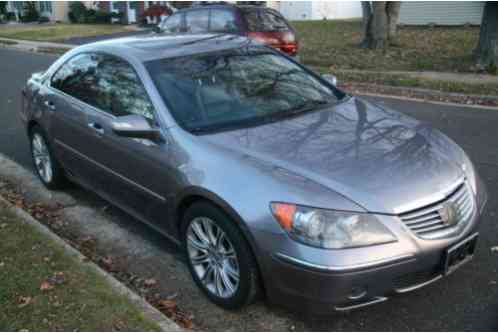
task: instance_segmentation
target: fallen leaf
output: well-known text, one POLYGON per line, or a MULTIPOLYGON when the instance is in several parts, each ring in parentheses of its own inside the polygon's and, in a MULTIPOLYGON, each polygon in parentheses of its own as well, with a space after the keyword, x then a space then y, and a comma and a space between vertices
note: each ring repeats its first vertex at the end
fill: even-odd
POLYGON ((171 300, 161 300, 157 302, 158 306, 161 310, 169 311, 173 311, 176 309, 177 305, 175 301, 171 300))
POLYGON ((147 287, 151 287, 157 284, 157 281, 154 279, 146 279, 144 282, 144 286, 147 287))
POLYGON ((5 264, 4 263, 4 262, 0 262, 0 269, 2 266, 3 268, 5 264))
POLYGON ((57 272, 54 276, 48 279, 47 282, 48 282, 52 285, 60 285, 64 283, 65 281, 64 273, 62 272, 57 272))
POLYGON ((41 284, 40 289, 42 291, 48 291, 54 289, 54 286, 47 281, 45 281, 41 284))
POLYGON ((32 297, 28 297, 21 296, 18 300, 19 305, 17 306, 20 308, 22 308, 32 303, 32 297))
POLYGON ((3 228, 7 227, 7 223, 3 223, 1 224, 0 225, 0 229, 5 229, 3 228))
POLYGON ((498 252, 498 246, 493 246, 495 247, 491 247, 491 252, 498 252))

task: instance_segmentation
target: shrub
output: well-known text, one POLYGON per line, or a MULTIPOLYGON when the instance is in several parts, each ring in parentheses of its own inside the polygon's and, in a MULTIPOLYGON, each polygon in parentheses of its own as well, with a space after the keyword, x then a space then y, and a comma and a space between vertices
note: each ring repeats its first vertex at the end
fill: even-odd
POLYGON ((104 24, 107 23, 111 23, 111 15, 108 13, 102 10, 97 10, 96 13, 96 23, 104 24))
POLYGON ((83 22, 85 23, 92 24, 96 23, 97 19, 96 18, 96 10, 92 9, 89 9, 84 12, 84 17, 83 22))
POLYGON ((39 17, 39 14, 35 6, 35 2, 30 1, 24 3, 23 11, 23 15, 21 17, 21 22, 34 22, 38 21, 39 17))
POLYGON ((85 5, 81 2, 80 1, 76 1, 74 2, 70 2, 69 9, 69 13, 68 15, 71 22, 72 23, 84 23, 85 21, 87 9, 85 5))
POLYGON ((16 16, 14 12, 7 12, 5 16, 5 20, 8 21, 12 21, 16 20, 16 16))
POLYGON ((46 23, 50 22, 50 19, 48 17, 44 16, 40 16, 38 20, 38 23, 46 23))

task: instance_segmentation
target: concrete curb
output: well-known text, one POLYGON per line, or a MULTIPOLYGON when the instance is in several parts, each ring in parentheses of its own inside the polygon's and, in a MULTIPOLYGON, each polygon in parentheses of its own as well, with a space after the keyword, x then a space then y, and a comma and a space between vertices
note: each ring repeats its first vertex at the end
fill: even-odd
POLYGON ((0 47, 12 49, 16 50, 32 52, 37 53, 55 53, 59 54, 67 51, 77 46, 76 45, 66 44, 61 43, 43 42, 32 41, 20 40, 8 38, 0 37, 0 47))
POLYGON ((14 206, 9 202, 0 196, 0 202, 6 205, 9 210, 24 222, 30 225, 43 234, 47 236, 57 244, 61 246, 68 255, 72 257, 76 257, 80 261, 81 265, 89 267, 103 277, 111 286, 115 292, 126 297, 144 313, 145 317, 154 322, 164 331, 184 331, 173 321, 167 317, 130 289, 91 261, 83 261, 86 257, 77 250, 71 246, 45 226, 40 222, 36 220, 24 210, 14 206))

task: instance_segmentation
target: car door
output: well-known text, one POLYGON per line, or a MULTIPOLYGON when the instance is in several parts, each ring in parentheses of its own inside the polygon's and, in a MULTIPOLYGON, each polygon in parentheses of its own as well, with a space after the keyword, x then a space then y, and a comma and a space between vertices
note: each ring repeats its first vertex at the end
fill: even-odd
POLYGON ((150 222, 164 223, 167 215, 166 208, 168 194, 167 189, 171 188, 172 173, 168 172, 168 145, 164 142, 155 142, 145 139, 137 139, 118 136, 112 130, 113 120, 120 116, 135 115, 143 116, 154 128, 159 126, 154 107, 139 77, 133 67, 127 61, 113 55, 99 54, 98 60, 95 107, 87 110, 88 127, 94 132, 86 143, 94 148, 89 154, 99 172, 94 178, 99 182, 102 193, 110 199, 135 215, 150 222))
POLYGON ((53 75, 41 93, 43 101, 42 105, 51 115, 50 119, 49 130, 55 152, 67 172, 76 177, 86 185, 93 187, 97 185, 93 180, 95 171, 93 163, 89 160, 88 155, 92 148, 86 144, 93 133, 89 130, 86 110, 95 93, 95 78, 94 73, 97 65, 95 55, 83 53, 74 56, 63 64, 53 75))

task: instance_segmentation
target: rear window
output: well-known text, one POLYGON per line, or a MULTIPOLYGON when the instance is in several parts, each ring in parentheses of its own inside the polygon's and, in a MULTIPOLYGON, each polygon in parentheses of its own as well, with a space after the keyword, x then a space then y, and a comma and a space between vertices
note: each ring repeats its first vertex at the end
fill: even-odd
POLYGON ((278 14, 268 10, 249 9, 244 11, 244 15, 246 19, 248 26, 248 30, 251 32, 264 32, 287 31, 291 29, 284 18, 278 14))

